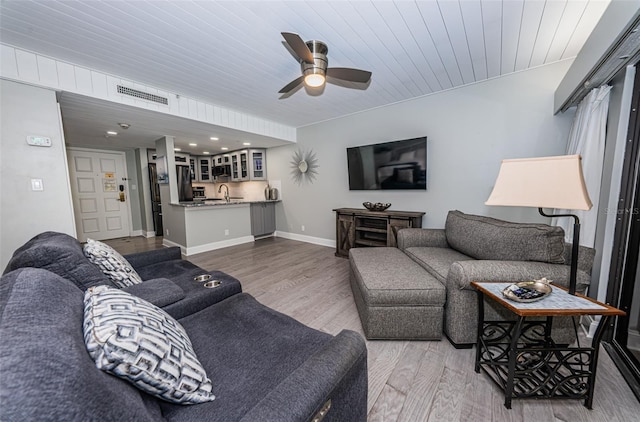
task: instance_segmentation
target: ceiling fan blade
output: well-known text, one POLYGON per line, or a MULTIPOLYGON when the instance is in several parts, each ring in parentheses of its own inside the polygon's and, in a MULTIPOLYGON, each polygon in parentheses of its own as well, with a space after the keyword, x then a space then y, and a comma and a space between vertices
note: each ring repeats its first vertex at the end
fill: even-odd
POLYGON ((330 77, 347 81, 357 82, 362 83, 367 83, 370 79, 372 74, 371 72, 358 69, 348 68, 344 68, 337 67, 333 68, 327 68, 326 75, 330 77))
POLYGON ((311 52, 305 42, 301 39, 299 35, 294 33, 282 32, 281 34, 287 43, 296 54, 300 60, 306 63, 313 64, 314 62, 314 58, 311 52))
POLYGON ((335 85, 344 88, 359 90, 368 90, 371 80, 365 83, 349 81, 337 78, 327 77, 326 81, 328 85, 329 84, 335 85))
POLYGON ((301 76, 292 81, 280 90, 279 93, 288 93, 288 92, 293 90, 297 87, 303 83, 304 77, 305 76, 301 76))

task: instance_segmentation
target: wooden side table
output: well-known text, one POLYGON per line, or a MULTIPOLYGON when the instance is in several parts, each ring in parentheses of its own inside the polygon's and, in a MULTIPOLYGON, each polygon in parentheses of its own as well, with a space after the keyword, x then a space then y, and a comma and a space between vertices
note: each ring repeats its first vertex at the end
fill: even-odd
POLYGON ((478 292, 478 336, 476 350, 475 371, 479 373, 481 369, 505 392, 505 407, 511 409, 512 398, 562 398, 585 399, 584 404, 588 409, 592 409, 599 345, 609 317, 625 315, 625 312, 582 295, 569 295, 566 290, 553 285, 553 292, 547 297, 539 301, 528 303, 517 302, 504 298, 501 290, 513 283, 505 282, 471 282, 478 292), (582 315, 602 315, 590 346, 557 346, 550 337, 553 316, 578 316, 582 315), (484 300, 486 296, 517 315, 516 321, 484 321, 484 300), (545 317, 534 320, 526 320, 527 317, 545 317))

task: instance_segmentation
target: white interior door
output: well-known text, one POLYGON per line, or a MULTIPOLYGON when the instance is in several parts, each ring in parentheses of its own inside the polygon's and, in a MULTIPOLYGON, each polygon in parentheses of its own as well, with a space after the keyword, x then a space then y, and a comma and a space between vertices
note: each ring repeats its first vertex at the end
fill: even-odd
POLYGON ((99 240, 130 236, 129 218, 130 214, 126 189, 126 166, 124 153, 97 151, 77 149, 68 149, 68 161, 70 170, 71 186, 78 240, 84 242, 88 238, 99 240), (121 185, 125 188, 121 195, 121 185))

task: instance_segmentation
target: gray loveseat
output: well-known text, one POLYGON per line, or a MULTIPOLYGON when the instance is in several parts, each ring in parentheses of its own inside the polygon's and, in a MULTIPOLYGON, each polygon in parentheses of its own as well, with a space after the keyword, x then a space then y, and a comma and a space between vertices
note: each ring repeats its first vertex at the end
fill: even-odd
MULTIPOLYGON (((403 229, 398 232, 398 248, 418 264, 431 276, 436 278, 446 289, 446 300, 444 304, 444 333, 455 346, 467 347, 475 343, 477 336, 477 299, 475 289, 469 285, 471 281, 502 281, 517 282, 545 277, 558 285, 568 287, 571 244, 564 244, 564 232, 561 228, 542 224, 526 224, 509 222, 487 217, 466 214, 459 211, 449 211, 444 229, 429 229, 413 228, 403 229)), ((580 246, 578 260, 577 291, 583 293, 590 283, 590 273, 595 253, 593 249, 580 246)), ((576 338, 570 318, 555 318, 552 335, 557 344, 570 343, 576 338)), ((493 302, 487 302, 485 306, 486 318, 510 318, 509 313, 493 302)))
MULTIPOLYGON (((8 268, 0 283, 0 421, 42 420, 51 421, 129 420, 135 421, 309 421, 324 411, 324 421, 365 421, 367 409, 367 355, 365 343, 359 334, 345 329, 335 337, 310 328, 259 303, 249 295, 239 292, 189 302, 190 292, 183 290, 184 296, 172 303, 188 302, 172 309, 191 340, 195 352, 212 382, 216 400, 194 405, 172 404, 145 393, 123 380, 98 369, 86 349, 83 336, 83 304, 84 290, 79 281, 104 284, 87 266, 85 275, 69 262, 77 254, 64 258, 59 253, 46 270, 28 265, 27 255, 36 258, 33 242, 15 253, 14 259, 27 249, 30 253, 22 256, 23 269, 8 268)), ((179 285, 179 266, 197 274, 204 271, 187 261, 170 263, 165 259, 156 260, 152 255, 165 256, 166 250, 128 256, 144 280, 144 262, 157 264, 155 277, 171 274, 179 285)), ((160 303, 168 301, 158 290, 146 288, 140 291, 160 303)), ((38 239, 49 247, 40 251, 50 253, 54 248, 50 238, 65 239, 58 235, 38 239)), ((76 247, 67 240, 62 249, 76 247)), ((17 265, 17 258, 10 265, 17 265)))

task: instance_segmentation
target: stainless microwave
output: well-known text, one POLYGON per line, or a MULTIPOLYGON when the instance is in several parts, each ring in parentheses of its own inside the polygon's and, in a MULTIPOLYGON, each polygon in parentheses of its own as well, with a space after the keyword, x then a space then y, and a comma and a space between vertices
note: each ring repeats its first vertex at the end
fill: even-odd
POLYGON ((216 176, 228 176, 231 174, 231 170, 230 165, 222 165, 220 166, 215 166, 213 169, 213 175, 216 176))

